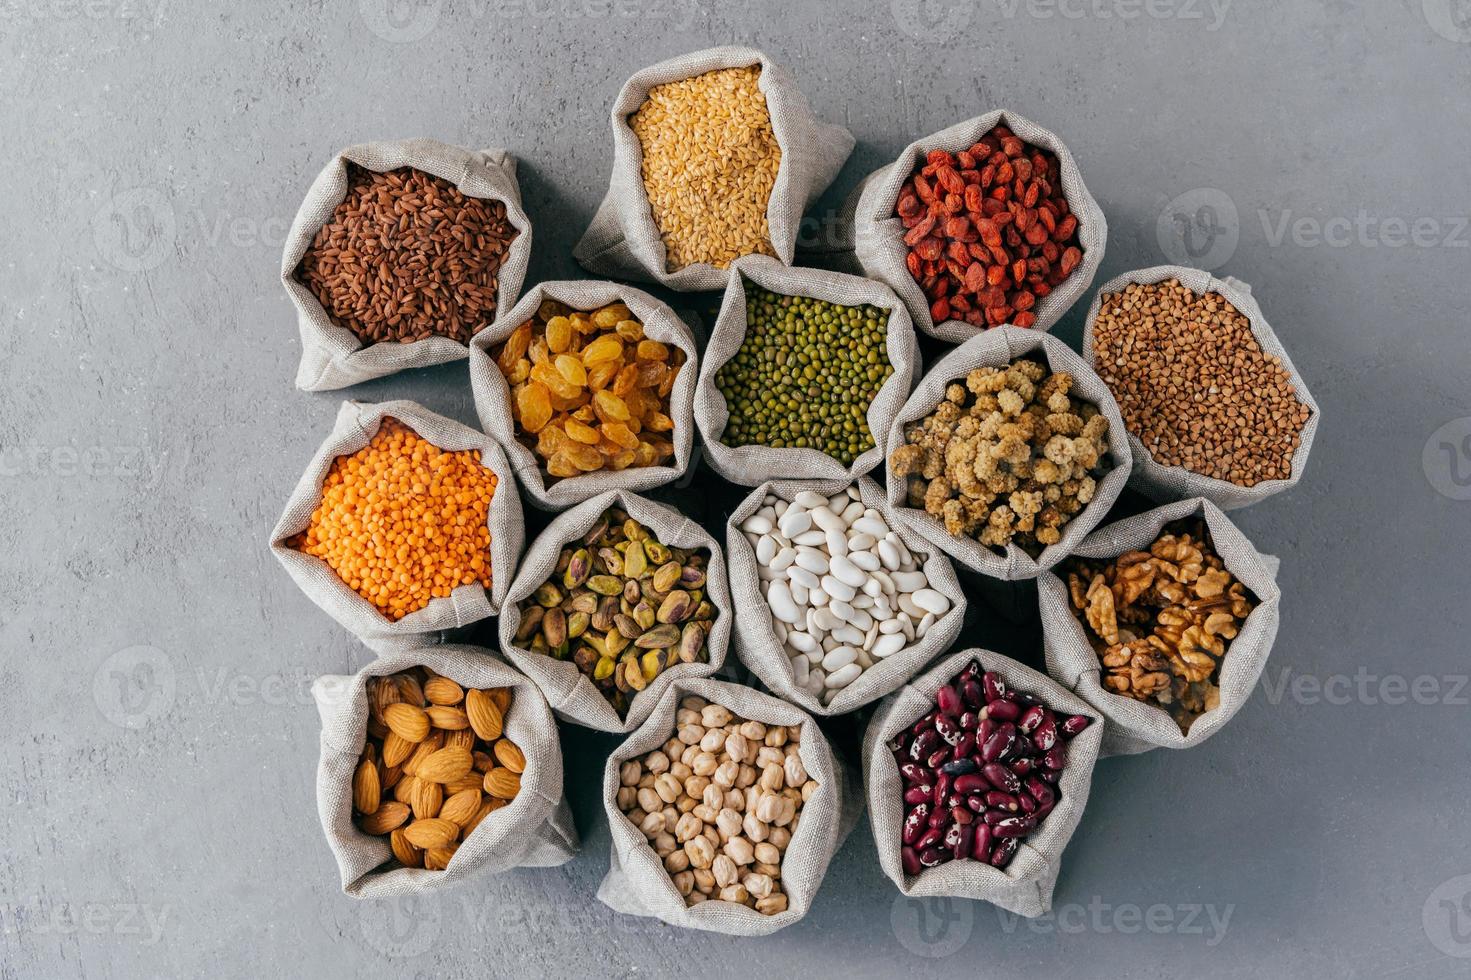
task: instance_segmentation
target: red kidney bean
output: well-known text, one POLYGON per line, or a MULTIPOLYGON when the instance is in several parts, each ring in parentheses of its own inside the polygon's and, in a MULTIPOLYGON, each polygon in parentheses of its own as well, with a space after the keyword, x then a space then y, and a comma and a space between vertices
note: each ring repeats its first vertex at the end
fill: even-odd
POLYGON ((999 841, 992 850, 988 861, 994 868, 1005 869, 1014 857, 1019 846, 1019 840, 1015 838, 1007 838, 999 841))
POLYGON ((1037 748, 1044 752, 1052 748, 1057 743, 1058 731, 1054 719, 1049 716, 1044 719, 1031 736, 1037 748))
POLYGON ((906 805, 912 806, 929 801, 933 798, 933 787, 928 784, 916 784, 907 788, 904 793, 903 798, 906 805))
POLYGON ((1052 787, 1033 775, 1024 782, 1025 791, 1039 804, 1048 805, 1055 801, 1055 793, 1052 787))
POLYGON ((1091 724, 1092 719, 1085 715, 1073 715, 1066 719, 1061 726, 1063 734, 1069 739, 1079 734, 1091 724))
POLYGON ((1009 722, 1001 722, 996 730, 984 743, 981 750, 981 758, 988 763, 997 762, 1012 753, 1016 732, 1015 726, 1009 722))
POLYGON ((945 715, 956 717, 960 715, 962 711, 961 696, 952 685, 944 685, 937 692, 936 698, 939 711, 945 715))
POLYGON ((1020 838, 1028 835, 1036 826, 1036 821, 1030 816, 1020 815, 1016 816, 1010 816, 994 824, 992 828, 994 836, 1005 838, 1010 837, 1020 838))
POLYGON ((914 783, 923 782, 927 783, 929 780, 929 774, 919 763, 913 762, 906 762, 901 764, 899 768, 901 775, 907 782, 914 783))
POLYGON ((971 848, 971 855, 978 860, 986 860, 992 847, 993 837, 992 828, 983 822, 978 821, 974 826, 971 848))
POLYGON ((988 791, 991 787, 989 783, 983 775, 974 771, 956 777, 953 784, 955 791, 965 794, 988 791))
POLYGON ((933 753, 937 744, 941 741, 939 734, 931 727, 917 734, 915 739, 910 748, 910 758, 917 761, 925 759, 933 753))
POLYGON ((919 803, 906 816, 902 826, 901 835, 904 845, 913 846, 926 831, 930 807, 925 803, 919 803))
POLYGON ((987 708, 988 717, 994 718, 998 721, 1007 721, 1014 722, 1019 719, 1022 713, 1020 706, 1013 702, 1005 700, 999 700, 988 703, 987 708))
POLYGON ((1019 777, 1005 766, 999 763, 987 763, 981 771, 991 786, 1008 793, 1014 794, 1021 789, 1021 781, 1019 777))
POLYGON ((972 661, 948 684, 936 691, 936 707, 890 743, 901 775, 906 814, 903 822, 901 859, 908 875, 950 860, 971 859, 1005 867, 1015 855, 1018 841, 1036 829, 1057 803, 1057 781, 1068 756, 1060 738, 1066 738, 1069 726, 1081 731, 1090 721, 1086 716, 1069 716, 1062 722, 1030 693, 1009 689, 999 675, 982 670, 979 661, 972 661))
POLYGON ((964 734, 963 728, 953 719, 948 715, 942 714, 935 720, 935 730, 946 743, 953 746, 959 743, 964 734))

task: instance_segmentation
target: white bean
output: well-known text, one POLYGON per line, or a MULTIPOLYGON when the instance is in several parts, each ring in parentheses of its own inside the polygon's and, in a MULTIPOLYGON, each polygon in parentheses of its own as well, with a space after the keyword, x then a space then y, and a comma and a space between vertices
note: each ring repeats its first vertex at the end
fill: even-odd
POLYGON ((767 599, 774 616, 784 622, 794 624, 800 622, 801 616, 790 590, 785 582, 778 580, 772 582, 767 592, 767 599))
POLYGON ((781 547, 777 552, 772 559, 769 566, 772 571, 779 572, 784 570, 792 565, 796 559, 797 553, 792 547, 781 547))
POLYGON ((773 528, 772 521, 759 512, 747 518, 741 525, 741 529, 748 533, 758 535, 768 535, 773 528))
POLYGON ((840 689, 846 686, 861 675, 863 669, 856 663, 851 663, 828 675, 825 681, 825 687, 832 689, 840 689))
POLYGON ((856 590, 860 588, 867 582, 868 578, 863 569, 854 564, 848 556, 835 556, 831 559, 830 568, 830 574, 835 578, 856 590))
POLYGON ((830 566, 828 558, 822 551, 811 547, 802 547, 797 550, 795 560, 798 565, 817 575, 827 574, 830 566))
POLYGON ((823 545, 828 539, 827 534, 819 529, 809 529, 790 538, 794 545, 810 547, 823 545))
POLYGON ((804 490, 795 495, 794 499, 794 503, 806 509, 810 510, 819 507, 824 507, 828 505, 828 498, 814 491, 808 490, 804 490))
POLYGON ((913 593, 912 598, 915 604, 927 612, 933 613, 937 617, 944 614, 950 607, 950 600, 935 589, 923 588, 913 593))
POLYGON ((829 574, 821 578, 821 586, 833 599, 848 602, 855 597, 857 591, 853 587, 829 574))
POLYGON ((807 531, 812 525, 812 517, 807 511, 790 509, 783 515, 780 525, 780 531, 784 536, 793 539, 807 531))
POLYGON ((758 563, 764 566, 770 564, 778 552, 778 546, 773 538, 768 535, 758 538, 755 548, 755 555, 758 563))
POLYGON ((870 650, 874 657, 881 658, 889 656, 904 648, 907 641, 901 633, 887 633, 879 638, 870 650))

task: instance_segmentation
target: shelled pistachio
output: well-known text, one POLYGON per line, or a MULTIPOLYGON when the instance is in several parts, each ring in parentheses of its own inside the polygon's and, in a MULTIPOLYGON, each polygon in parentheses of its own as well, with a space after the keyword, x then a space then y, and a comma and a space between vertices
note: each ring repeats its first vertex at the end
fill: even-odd
POLYGON ((571 661, 595 684, 619 713, 626 713, 631 698, 671 665, 707 661, 706 639, 718 613, 705 594, 708 553, 702 550, 670 548, 620 508, 611 508, 584 536, 563 546, 553 575, 519 606, 522 617, 515 641, 533 652, 571 661))

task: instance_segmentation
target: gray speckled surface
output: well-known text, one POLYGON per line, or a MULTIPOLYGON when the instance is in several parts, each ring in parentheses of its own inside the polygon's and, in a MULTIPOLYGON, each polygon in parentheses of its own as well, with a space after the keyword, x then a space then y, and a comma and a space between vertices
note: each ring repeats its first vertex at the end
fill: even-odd
MULTIPOLYGON (((1471 331, 1471 109, 1471 10, 1463 0, 1268 3, 1254 0, 916 0, 856 5, 678 0, 387 0, 305 5, 191 5, 159 0, 0 0, 0 137, 9 157, 0 272, 0 701, 11 745, 0 757, 0 977, 626 975, 1466 976, 1471 957, 1466 561, 1471 545, 1471 331), (298 338, 276 271, 283 232, 313 174, 338 146, 365 139, 417 135, 515 150, 537 237, 531 280, 578 275, 569 255, 607 180, 607 103, 632 69, 682 51, 726 42, 754 43, 791 67, 822 117, 846 122, 860 145, 818 213, 909 140, 996 105, 1016 108, 1066 138, 1109 218, 1111 240, 1099 278, 1180 257, 1173 214, 1199 214, 1217 233, 1191 237, 1195 260, 1250 282, 1322 406, 1324 422, 1303 484, 1235 518, 1259 546, 1283 557, 1283 624, 1262 690, 1220 736, 1193 752, 1103 762, 1083 824, 1067 852, 1054 916, 1028 924, 981 904, 896 902, 863 825, 843 848, 808 919, 775 937, 739 943, 611 914, 592 898, 608 857, 595 780, 609 740, 568 728, 569 788, 586 850, 562 870, 521 872, 399 907, 343 898, 312 799, 318 722, 306 691, 311 677, 360 666, 366 653, 301 595, 264 547, 267 532, 341 397, 292 390, 298 338)), ((363 385, 353 398, 409 397, 472 424, 469 383, 460 364, 363 385)), ((1084 303, 1059 331, 1076 343, 1084 303)))

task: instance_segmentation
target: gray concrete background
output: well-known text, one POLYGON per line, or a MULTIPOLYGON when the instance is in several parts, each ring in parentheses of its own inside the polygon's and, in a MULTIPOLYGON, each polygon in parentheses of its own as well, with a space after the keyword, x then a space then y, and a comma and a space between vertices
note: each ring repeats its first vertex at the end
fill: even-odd
MULTIPOLYGON (((11 745, 0 757, 0 977, 613 975, 1274 976, 1466 976, 1471 970, 1466 555, 1471 546, 1471 338, 1471 109, 1471 6, 1460 0, 1271 3, 1210 0, 897 0, 870 4, 632 0, 484 0, 208 5, 152 0, 0 0, 0 138, 8 157, 0 256, 0 702, 11 745), (607 104, 635 68, 686 50, 727 42, 757 44, 792 69, 821 117, 849 125, 859 146, 817 216, 908 141, 995 106, 1014 107, 1067 139, 1111 224, 1100 279, 1167 259, 1184 245, 1173 215, 1200 215, 1191 261, 1249 281, 1322 406, 1324 422, 1303 484, 1238 517, 1250 538, 1282 557, 1283 625, 1261 689, 1222 735, 1187 755, 1154 754, 1100 764, 1086 818, 1067 852, 1054 916, 1028 924, 980 903, 908 903, 879 872, 865 824, 842 849, 807 920, 771 938, 741 943, 611 914, 592 897, 608 858, 595 781, 610 740, 567 729, 568 789, 587 845, 564 869, 518 872, 413 904, 356 903, 343 897, 315 816, 316 722, 306 689, 315 675, 360 667, 366 652, 302 596, 265 549, 267 531, 343 396, 292 390, 299 341, 276 271, 284 231, 311 177, 338 146, 366 139, 419 135, 514 150, 537 235, 531 280, 579 276, 569 254, 608 178, 607 104)), ((473 423, 465 369, 451 365, 359 387, 353 398, 407 397, 473 423)), ((1077 342, 1082 304, 1058 332, 1077 342)))

